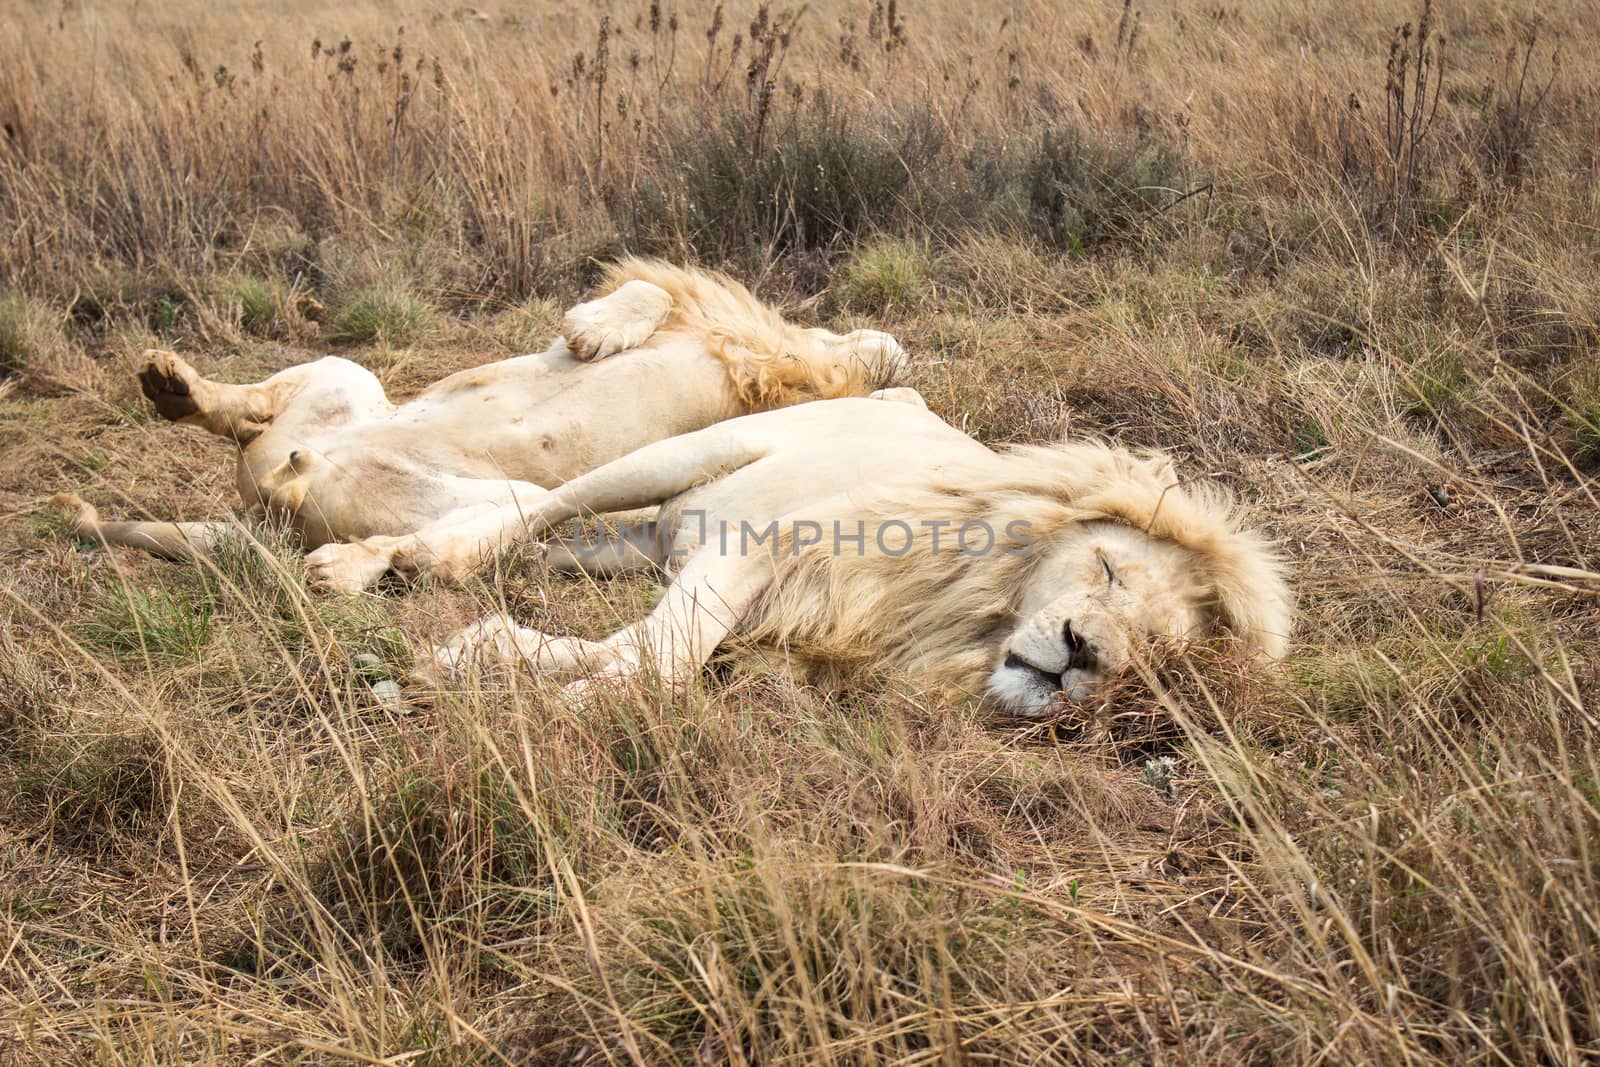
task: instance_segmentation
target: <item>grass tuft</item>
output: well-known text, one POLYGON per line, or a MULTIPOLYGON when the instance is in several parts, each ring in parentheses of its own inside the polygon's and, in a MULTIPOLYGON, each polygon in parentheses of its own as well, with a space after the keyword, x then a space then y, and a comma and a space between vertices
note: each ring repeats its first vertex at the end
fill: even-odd
POLYGON ((743 1059, 752 1048, 790 1056, 829 1042, 852 1047, 865 1058, 902 1058, 955 1041, 966 1042, 970 1055, 1017 1055, 1016 1031, 1004 1025, 995 1005, 1033 1001, 1048 995, 1049 972, 1026 947, 1040 931, 1041 916, 1024 904, 922 880, 914 872, 882 873, 819 864, 795 868, 759 860, 713 867, 691 883, 639 901, 616 932, 626 969, 618 985, 626 1011, 667 1047, 696 1047, 717 1058, 743 1059), (902 1020, 899 999, 936 990, 937 1006, 915 1020, 902 1020), (776 995, 778 990, 804 991, 801 997, 776 995))
POLYGON ((249 275, 241 275, 232 279, 228 287, 228 297, 238 310, 241 323, 247 331, 258 336, 269 336, 279 315, 280 297, 269 281, 249 275))
POLYGON ((96 649, 155 662, 182 663, 196 661, 207 645, 212 631, 213 593, 202 582, 192 581, 172 587, 143 588, 124 581, 104 586, 88 605, 86 615, 76 628, 85 643, 96 649))
POLYGON ((38 355, 36 339, 32 335, 34 326, 30 321, 30 307, 25 299, 15 294, 0 295, 0 374, 18 374, 38 355))
POLYGON ((408 347, 428 339, 438 331, 441 325, 438 314, 432 306, 403 282, 392 280, 372 284, 356 290, 333 310, 327 331, 329 339, 335 342, 353 344, 377 343, 393 347, 408 347))
POLYGON ((32 378, 48 373, 51 364, 58 362, 66 348, 61 326, 61 318, 42 302, 15 292, 0 292, 0 377, 17 376, 32 378))
POLYGON ((135 716, 111 716, 99 721, 83 717, 68 718, 34 739, 29 748, 29 766, 16 778, 17 800, 23 807, 39 811, 55 840, 92 847, 108 835, 141 832, 162 815, 171 797, 165 747, 159 735, 135 716))
POLYGON ((863 245, 843 266, 843 300, 847 307, 866 312, 886 312, 911 306, 925 298, 931 290, 932 262, 926 250, 909 241, 882 239, 863 245))
POLYGON ((1561 408, 1559 430, 1560 448, 1576 462, 1591 466, 1600 463, 1600 372, 1591 362, 1581 366, 1566 377, 1560 386, 1561 408))

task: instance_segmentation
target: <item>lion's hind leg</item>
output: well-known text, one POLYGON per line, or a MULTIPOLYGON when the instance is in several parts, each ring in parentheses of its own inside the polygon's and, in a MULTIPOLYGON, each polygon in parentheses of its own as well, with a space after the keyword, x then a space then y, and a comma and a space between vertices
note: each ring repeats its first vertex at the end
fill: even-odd
POLYGON ((260 435, 277 415, 281 400, 280 390, 267 383, 256 385, 230 385, 206 379, 190 364, 175 353, 152 349, 145 352, 146 362, 138 376, 142 391, 163 417, 171 421, 198 426, 212 433, 246 443, 260 435))
POLYGON ((671 311, 672 297, 667 291, 648 281, 636 279, 627 282, 605 296, 576 305, 567 312, 563 321, 564 336, 569 348, 577 358, 588 361, 600 360, 643 343, 659 328, 671 311))
POLYGON ((258 383, 241 385, 218 382, 204 377, 183 358, 170 351, 152 349, 145 352, 146 363, 138 375, 142 391, 166 420, 195 426, 245 445, 261 435, 308 388, 321 395, 321 408, 326 410, 325 421, 387 409, 387 400, 377 378, 357 364, 335 356, 287 368, 258 383))

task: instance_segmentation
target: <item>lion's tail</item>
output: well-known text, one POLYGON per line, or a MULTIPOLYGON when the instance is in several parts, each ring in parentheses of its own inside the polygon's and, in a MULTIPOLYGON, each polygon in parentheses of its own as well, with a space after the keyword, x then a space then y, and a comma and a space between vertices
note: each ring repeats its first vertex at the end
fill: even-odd
POLYGON ((53 496, 49 504, 71 520, 74 537, 110 546, 127 546, 141 549, 163 558, 175 560, 212 558, 234 527, 226 522, 171 522, 147 521, 103 522, 95 507, 74 494, 60 493, 53 496))

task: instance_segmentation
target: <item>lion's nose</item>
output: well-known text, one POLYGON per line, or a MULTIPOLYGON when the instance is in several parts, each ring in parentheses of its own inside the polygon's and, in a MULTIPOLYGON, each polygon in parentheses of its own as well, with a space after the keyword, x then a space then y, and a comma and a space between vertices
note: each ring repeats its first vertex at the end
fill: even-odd
POLYGON ((1096 650, 1091 644, 1075 631, 1069 619, 1063 626, 1063 639, 1069 655, 1067 670, 1092 670, 1097 662, 1096 650))

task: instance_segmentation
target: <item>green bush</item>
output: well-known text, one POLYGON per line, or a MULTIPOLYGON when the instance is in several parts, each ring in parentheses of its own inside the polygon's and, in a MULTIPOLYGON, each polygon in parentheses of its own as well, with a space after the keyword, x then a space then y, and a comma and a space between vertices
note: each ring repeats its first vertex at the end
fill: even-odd
POLYGON ((761 247, 797 252, 829 249, 880 227, 900 228, 917 215, 918 182, 948 157, 948 138, 925 112, 889 119, 871 130, 820 94, 809 104, 797 103, 763 123, 742 112, 728 112, 717 122, 671 130, 661 143, 656 176, 643 187, 635 221, 647 242, 659 248, 674 246, 727 256, 761 247))
POLYGON ((338 307, 330 326, 329 339, 335 342, 360 344, 376 342, 398 347, 406 347, 427 339, 437 331, 440 325, 438 315, 432 306, 398 280, 373 284, 356 290, 338 307))
POLYGON ((667 130, 659 142, 654 173, 628 202, 633 216, 618 223, 636 230, 642 243, 662 251, 728 257, 763 250, 798 253, 828 251, 877 231, 939 241, 963 232, 999 228, 1030 235, 1050 248, 1082 254, 1102 246, 1143 239, 1155 234, 1167 208, 1191 189, 1180 149, 1153 133, 1103 134, 1070 124, 1053 125, 1033 140, 1012 140, 996 129, 967 151, 926 109, 855 117, 820 92, 809 103, 796 100, 764 120, 740 110, 729 110, 716 122, 667 130))
POLYGON ((991 218, 1037 238, 1052 248, 1081 255, 1105 245, 1139 240, 1151 235, 1166 209, 1191 188, 1184 175, 1183 158, 1177 148, 1147 133, 1129 137, 1093 134, 1076 125, 1058 125, 1044 131, 1033 144, 980 145, 970 160, 971 180, 990 205, 991 218))
POLYGON ((923 247, 912 241, 884 238, 870 243, 859 249, 846 264, 844 270, 843 299, 847 306, 866 311, 882 311, 913 305, 930 290, 931 258, 923 247))

